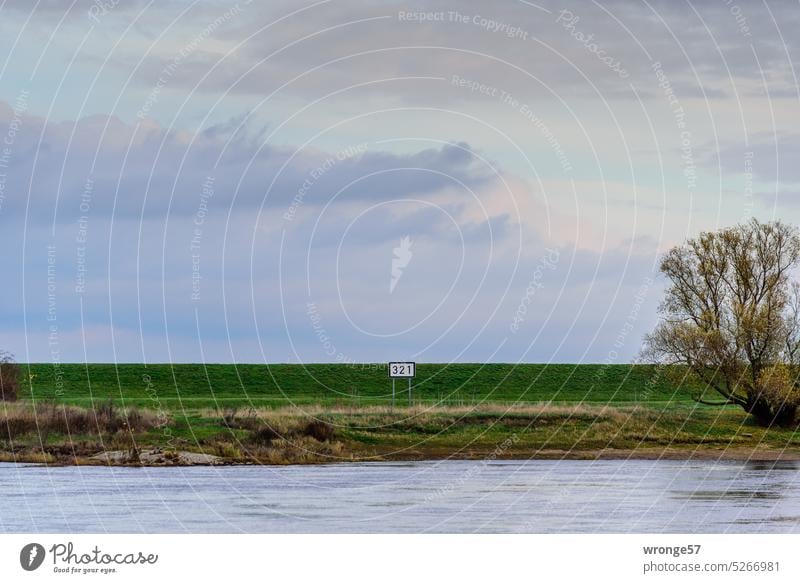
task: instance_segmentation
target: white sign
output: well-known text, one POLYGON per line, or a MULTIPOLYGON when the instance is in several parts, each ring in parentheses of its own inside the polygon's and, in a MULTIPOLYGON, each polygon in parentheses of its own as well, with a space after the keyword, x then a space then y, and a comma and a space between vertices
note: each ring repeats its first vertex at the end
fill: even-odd
POLYGON ((389 362, 389 378, 414 378, 415 374, 416 362, 389 362))

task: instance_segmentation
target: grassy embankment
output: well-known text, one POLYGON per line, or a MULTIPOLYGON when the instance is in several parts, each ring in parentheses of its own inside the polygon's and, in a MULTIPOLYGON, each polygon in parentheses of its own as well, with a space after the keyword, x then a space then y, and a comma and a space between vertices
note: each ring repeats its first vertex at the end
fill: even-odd
POLYGON ((698 406, 692 399, 692 389, 654 367, 622 365, 419 365, 410 408, 399 381, 397 408, 391 408, 391 386, 384 367, 333 365, 212 366, 192 365, 69 365, 25 364, 26 384, 20 403, 0 408, 0 446, 3 458, 85 463, 91 455, 109 450, 125 452, 124 458, 135 463, 140 452, 156 450, 153 459, 170 463, 178 451, 202 452, 236 462, 289 463, 387 459, 577 457, 619 456, 656 457, 720 456, 765 458, 800 456, 800 437, 791 430, 758 428, 739 409, 698 406))

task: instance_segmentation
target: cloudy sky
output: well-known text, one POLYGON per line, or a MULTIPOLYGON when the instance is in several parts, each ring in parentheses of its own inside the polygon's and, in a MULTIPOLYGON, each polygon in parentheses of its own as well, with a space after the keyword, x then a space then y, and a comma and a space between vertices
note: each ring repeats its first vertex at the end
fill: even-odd
POLYGON ((798 87, 800 4, 794 1, 695 0, 439 2, 132 0, 0 0, 0 274, 0 346, 25 361, 133 361, 280 362, 381 361, 628 362, 638 353, 642 334, 654 324, 663 284, 657 273, 658 254, 689 235, 755 217, 800 222, 800 91, 798 87))

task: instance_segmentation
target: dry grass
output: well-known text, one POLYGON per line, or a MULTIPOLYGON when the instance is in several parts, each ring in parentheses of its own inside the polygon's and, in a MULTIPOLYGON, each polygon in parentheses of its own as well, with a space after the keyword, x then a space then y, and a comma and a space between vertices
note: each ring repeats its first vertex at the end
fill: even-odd
POLYGON ((512 434, 515 439, 502 454, 511 456, 516 451, 531 452, 545 445, 553 449, 570 448, 579 445, 598 447, 620 438, 628 440, 639 434, 647 434, 659 413, 642 408, 538 403, 513 406, 490 404, 475 406, 421 406, 394 408, 384 406, 355 408, 314 406, 310 407, 257 408, 200 411, 200 416, 221 419, 222 425, 234 431, 238 436, 219 434, 203 443, 214 453, 228 459, 278 464, 289 463, 317 463, 339 461, 346 459, 379 459, 383 456, 440 457, 458 452, 466 456, 490 453, 512 434))
POLYGON ((36 464, 47 464, 55 462, 56 458, 51 454, 44 452, 36 452, 26 451, 19 454, 14 452, 4 451, 0 451, 0 462, 10 462, 8 463, 20 462, 36 464))
POLYGON ((231 430, 247 432, 233 443, 230 435, 218 435, 203 441, 204 450, 229 460, 249 461, 256 460, 262 463, 280 464, 321 462, 332 461, 342 456, 343 445, 336 440, 336 428, 330 421, 305 414, 298 409, 260 410, 250 409, 226 409, 222 412, 210 410, 205 411, 200 414, 221 419, 223 426, 231 430))
MULTIPOLYGON (((791 432, 742 425, 747 417, 738 410, 694 408, 672 409, 538 403, 514 406, 492 405, 439 407, 305 407, 221 409, 194 410, 184 421, 178 417, 171 428, 181 449, 220 456, 227 462, 281 464, 324 463, 351 460, 468 458, 494 457, 523 458, 565 454, 590 457, 600 451, 651 452, 667 448, 676 456, 678 451, 715 451, 732 447, 773 447, 777 452, 800 443, 791 432)), ((100 450, 143 451, 165 438, 162 432, 146 430, 162 427, 166 420, 149 411, 119 409, 110 404, 91 409, 45 404, 0 403, 0 451, 29 460, 46 453, 59 463, 83 463, 100 450)))
POLYGON ((586 405, 553 405, 543 403, 509 407, 498 405, 435 407, 418 406, 409 408, 373 407, 356 408, 340 407, 289 407, 274 409, 207 410, 200 412, 201 416, 221 418, 223 427, 241 431, 235 447, 231 443, 231 435, 216 435, 203 444, 212 447, 217 454, 227 458, 255 459, 268 463, 306 463, 310 461, 332 461, 340 457, 345 449, 363 451, 363 445, 352 441, 354 436, 375 440, 376 446, 409 439, 412 445, 430 437, 438 438, 475 428, 487 434, 486 440, 491 441, 493 430, 528 433, 534 429, 560 433, 578 428, 592 427, 606 435, 617 431, 635 416, 650 417, 647 413, 636 409, 586 405), (341 429, 341 440, 336 439, 341 429))
POLYGON ((278 440, 293 441, 307 437, 320 442, 328 442, 333 440, 335 436, 335 427, 329 422, 317 419, 294 418, 289 420, 285 419, 264 422, 250 429, 249 442, 263 446, 270 446, 278 440))
MULTIPOLYGON (((518 415, 546 417, 562 417, 589 418, 612 417, 622 420, 635 411, 635 407, 619 407, 600 405, 555 405, 546 403, 512 405, 496 404, 482 404, 471 406, 443 406, 417 405, 410 407, 369 406, 356 408, 346 407, 329 407, 321 405, 297 406, 290 406, 278 408, 260 408, 226 409, 222 414, 224 420, 237 428, 247 428, 254 420, 267 421, 299 417, 312 418, 321 418, 331 416, 346 416, 350 417, 384 415, 399 418, 410 418, 428 415, 460 416, 482 414, 492 415, 500 417, 507 415, 518 415)), ((203 416, 216 417, 221 416, 219 410, 207 409, 198 413, 203 416)))
POLYGON ((356 408, 290 407, 275 409, 228 409, 222 412, 210 410, 201 412, 202 416, 222 418, 222 424, 228 428, 248 431, 247 443, 270 448, 275 441, 282 439, 292 442, 301 437, 310 437, 320 442, 329 442, 335 439, 337 429, 367 430, 377 435, 394 432, 433 435, 464 426, 501 427, 527 429, 562 425, 591 425, 606 431, 629 423, 633 417, 649 417, 646 412, 631 407, 625 408, 585 405, 552 405, 544 403, 518 406, 484 405, 473 407, 430 407, 420 406, 407 408, 373 407, 356 408))
POLYGON ((345 457, 343 444, 336 442, 321 442, 311 437, 302 437, 289 440, 284 439, 273 441, 270 448, 258 448, 254 450, 248 451, 248 455, 262 463, 275 464, 320 463, 342 461, 345 457))
POLYGON ((112 435, 124 431, 132 433, 146 431, 157 426, 162 422, 154 412, 135 408, 121 409, 109 401, 93 409, 87 409, 71 406, 48 403, 37 404, 17 402, 15 403, 1 403, 0 408, 0 440, 13 440, 25 435, 38 435, 42 437, 52 433, 68 435, 112 435))

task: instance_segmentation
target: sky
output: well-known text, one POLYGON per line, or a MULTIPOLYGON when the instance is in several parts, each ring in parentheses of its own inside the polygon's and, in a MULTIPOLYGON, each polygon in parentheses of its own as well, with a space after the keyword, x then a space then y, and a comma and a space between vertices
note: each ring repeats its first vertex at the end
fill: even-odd
POLYGON ((21 361, 57 362, 516 362, 625 363, 636 359, 645 333, 654 326, 665 283, 657 271, 660 254, 690 236, 750 219, 800 221, 799 1, 692 0, 523 1, 234 1, 0 0, 0 274, 0 346, 21 361))

